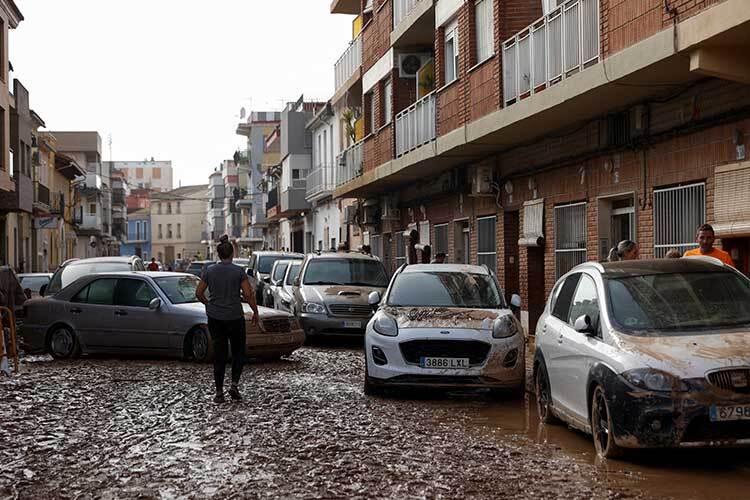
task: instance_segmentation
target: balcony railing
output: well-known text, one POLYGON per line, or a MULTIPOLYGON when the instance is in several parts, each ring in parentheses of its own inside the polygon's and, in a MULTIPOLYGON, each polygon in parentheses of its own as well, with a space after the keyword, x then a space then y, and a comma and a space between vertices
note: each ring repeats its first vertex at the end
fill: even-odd
POLYGON ((335 186, 334 171, 331 165, 319 165, 311 170, 311 171, 307 178, 307 190, 306 197, 310 198, 333 190, 335 186))
POLYGON ((413 150, 431 142, 436 139, 436 93, 432 92, 396 115, 396 155, 399 157, 413 150))
POLYGON ((505 106, 510 105, 525 97, 555 84, 569 76, 599 61, 599 0, 569 0, 503 43, 503 91, 505 106))
POLYGON ((353 179, 362 175, 363 157, 363 146, 364 142, 360 141, 347 149, 338 157, 338 163, 336 180, 338 187, 353 179))
POLYGON ((102 226, 102 217, 97 214, 83 214, 81 220, 80 224, 81 228, 92 229, 100 229, 102 226))
POLYGON ((397 27, 400 22, 405 18, 418 2, 420 0, 393 0, 393 28, 397 27))
MULTIPOLYGON (((304 178, 293 179, 291 180, 291 184, 288 188, 295 189, 305 189, 307 185, 306 181, 306 177, 302 177, 304 178)), ((307 173, 304 169, 303 172, 302 170, 303 175, 307 173)))
POLYGON ((362 61, 362 35, 358 35, 350 44, 343 54, 335 64, 334 68, 335 72, 335 89, 337 90, 343 86, 355 73, 361 65, 362 61))

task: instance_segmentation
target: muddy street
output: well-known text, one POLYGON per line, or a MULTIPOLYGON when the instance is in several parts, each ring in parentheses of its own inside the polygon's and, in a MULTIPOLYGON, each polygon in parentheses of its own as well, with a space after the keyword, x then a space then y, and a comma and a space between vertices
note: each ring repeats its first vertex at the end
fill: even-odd
POLYGON ((92 358, 63 362, 44 357, 26 359, 21 376, 0 380, 2 439, 0 450, 0 498, 91 497, 199 498, 208 497, 329 497, 640 498, 744 498, 750 483, 750 459, 746 452, 648 453, 630 462, 597 463, 589 438, 561 426, 540 427, 530 400, 495 400, 477 393, 429 394, 404 393, 392 398, 370 398, 362 393, 363 360, 361 347, 324 345, 303 348, 279 363, 249 364, 243 378, 243 403, 212 404, 211 366, 164 360, 92 358))

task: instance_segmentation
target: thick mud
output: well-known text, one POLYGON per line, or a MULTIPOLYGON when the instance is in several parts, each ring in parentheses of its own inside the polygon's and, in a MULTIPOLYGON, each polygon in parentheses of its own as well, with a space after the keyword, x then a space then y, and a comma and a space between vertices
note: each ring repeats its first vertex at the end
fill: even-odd
POLYGON ((494 498, 721 498, 746 498, 750 468, 747 453, 711 455, 710 459, 670 454, 648 458, 643 466, 620 462, 597 465, 589 439, 563 427, 539 427, 532 405, 526 400, 496 400, 478 393, 427 394, 406 392, 389 398, 365 397, 362 392, 363 356, 360 348, 305 347, 284 361, 246 366, 243 403, 212 404, 211 367, 177 361, 93 358, 60 363, 45 357, 28 359, 20 376, 1 380, 0 498, 194 498, 257 497, 446 498, 469 497, 494 498))

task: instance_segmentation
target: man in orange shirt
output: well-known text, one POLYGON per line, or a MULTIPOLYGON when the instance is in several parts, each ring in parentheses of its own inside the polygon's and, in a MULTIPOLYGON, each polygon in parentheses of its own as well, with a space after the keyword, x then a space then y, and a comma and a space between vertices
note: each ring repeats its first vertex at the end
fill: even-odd
POLYGON ((715 235, 713 227, 708 224, 703 224, 698 229, 696 237, 696 241, 699 245, 699 248, 693 249, 685 252, 684 256, 694 256, 699 255, 712 257, 720 260, 727 265, 734 267, 734 263, 730 255, 725 251, 712 247, 715 240, 715 235))

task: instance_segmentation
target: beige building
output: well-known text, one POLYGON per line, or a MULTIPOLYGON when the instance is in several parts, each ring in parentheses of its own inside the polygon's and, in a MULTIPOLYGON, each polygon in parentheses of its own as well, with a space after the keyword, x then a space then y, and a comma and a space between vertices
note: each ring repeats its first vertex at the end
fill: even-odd
POLYGON ((171 161, 156 161, 152 158, 151 160, 137 161, 117 161, 113 162, 113 168, 122 172, 131 188, 148 189, 164 192, 172 190, 173 186, 173 170, 171 161))
POLYGON ((150 206, 151 214, 151 255, 161 262, 166 266, 172 265, 175 260, 189 259, 197 255, 200 259, 205 257, 205 246, 201 244, 203 224, 206 217, 206 209, 208 185, 199 185, 182 187, 166 192, 152 194, 150 206))

